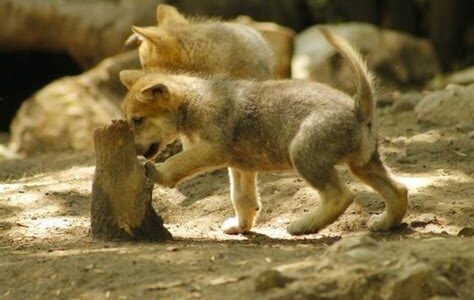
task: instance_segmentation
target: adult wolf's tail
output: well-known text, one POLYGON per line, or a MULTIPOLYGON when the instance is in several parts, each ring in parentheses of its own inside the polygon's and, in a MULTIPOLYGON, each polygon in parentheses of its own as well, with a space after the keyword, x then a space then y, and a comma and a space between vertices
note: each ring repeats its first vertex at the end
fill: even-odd
POLYGON ((346 40, 334 34, 326 28, 321 28, 321 31, 325 37, 342 56, 343 58, 347 60, 355 77, 356 85, 355 108, 357 113, 360 114, 365 124, 369 125, 372 123, 375 107, 374 95, 373 78, 370 72, 368 71, 366 63, 362 58, 358 51, 353 48, 346 40))

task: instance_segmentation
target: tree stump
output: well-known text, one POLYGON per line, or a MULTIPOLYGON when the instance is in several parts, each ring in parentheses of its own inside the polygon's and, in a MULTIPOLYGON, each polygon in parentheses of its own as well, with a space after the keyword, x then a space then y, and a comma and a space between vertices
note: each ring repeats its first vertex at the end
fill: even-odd
POLYGON ((96 166, 92 189, 91 218, 91 237, 106 240, 133 240, 160 241, 171 239, 171 234, 163 225, 163 220, 154 210, 151 203, 152 197, 153 183, 146 177, 144 167, 137 160, 133 135, 126 121, 122 120, 114 120, 111 125, 106 126, 96 129, 93 134, 96 157, 96 166))

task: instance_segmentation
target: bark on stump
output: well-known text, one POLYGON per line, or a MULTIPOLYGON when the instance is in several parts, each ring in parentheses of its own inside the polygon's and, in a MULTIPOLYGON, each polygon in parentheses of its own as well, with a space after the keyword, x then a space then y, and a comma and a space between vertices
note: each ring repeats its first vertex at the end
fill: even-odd
POLYGON ((135 240, 160 241, 171 239, 171 234, 163 225, 163 220, 154 210, 151 203, 152 197, 153 183, 146 177, 144 168, 139 162, 136 157, 133 135, 126 121, 122 120, 114 120, 111 125, 105 126, 95 130, 93 136, 96 155, 96 166, 92 189, 91 218, 91 233, 94 238, 109 240, 117 239, 122 240, 135 240))

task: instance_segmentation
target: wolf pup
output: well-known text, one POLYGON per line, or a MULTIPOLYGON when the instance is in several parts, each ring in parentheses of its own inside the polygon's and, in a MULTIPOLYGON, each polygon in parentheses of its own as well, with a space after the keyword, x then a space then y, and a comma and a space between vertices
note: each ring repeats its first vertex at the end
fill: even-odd
MULTIPOLYGON (((202 76, 217 75, 240 79, 257 80, 270 79, 272 72, 272 51, 261 35, 253 29, 244 25, 209 19, 189 19, 180 14, 174 7, 166 5, 158 5, 156 13, 157 26, 147 27, 133 27, 134 34, 129 38, 129 42, 134 39, 141 41, 139 53, 142 66, 145 71, 188 72, 202 76)), ((245 171, 229 168, 229 174, 231 185, 231 198, 234 203, 243 201, 258 202, 258 196, 255 171, 245 171), (247 199, 240 200, 241 196, 247 199)), ((194 141, 182 135, 181 140, 185 149, 194 141)), ((158 153, 157 148, 150 148, 146 155, 150 159, 158 153)))
POLYGON ((126 44, 137 40, 141 41, 139 48, 140 61, 144 70, 166 70, 206 74, 218 74, 234 78, 263 80, 270 79, 272 72, 272 52, 269 46, 262 36, 255 30, 245 25, 208 19, 187 19, 171 6, 160 4, 157 8, 157 26, 145 27, 131 27, 134 32, 128 39, 126 44))
MULTIPOLYGON (((324 29, 324 34, 328 40, 348 62, 355 77, 357 92, 354 99, 342 92, 320 83, 292 80, 254 82, 221 78, 201 78, 190 76, 153 73, 149 74, 137 70, 122 71, 120 75, 122 82, 128 89, 122 107, 135 133, 136 141, 146 152, 158 149, 183 134, 196 142, 192 146, 155 167, 151 162, 145 165, 149 176, 160 185, 172 187, 182 180, 206 171, 224 167, 233 167, 238 173, 295 169, 321 196, 320 205, 301 218, 291 223, 287 229, 290 234, 298 235, 314 233, 336 220, 353 201, 354 195, 339 178, 335 165, 339 163, 346 163, 354 175, 373 188, 384 197, 386 210, 381 214, 372 216, 368 222, 369 229, 374 231, 390 229, 400 223, 406 212, 408 203, 407 188, 393 177, 381 161, 378 150, 372 77, 360 55, 344 40, 324 29)), ((238 186, 232 188, 232 193, 240 194, 232 198, 236 216, 227 220, 223 226, 226 233, 244 233, 249 231, 254 224, 260 205, 256 199, 240 193, 242 189, 238 186)))

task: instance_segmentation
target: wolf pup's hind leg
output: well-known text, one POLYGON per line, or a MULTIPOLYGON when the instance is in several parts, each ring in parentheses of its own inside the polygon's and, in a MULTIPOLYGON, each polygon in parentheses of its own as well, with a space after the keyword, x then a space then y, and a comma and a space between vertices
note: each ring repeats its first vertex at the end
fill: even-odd
POLYGON ((384 165, 376 151, 372 156, 370 161, 365 166, 358 166, 353 164, 349 164, 352 173, 362 181, 370 186, 384 197, 386 209, 382 214, 372 216, 368 222, 368 228, 373 231, 386 231, 400 224, 407 210, 408 204, 408 195, 407 188, 402 184, 396 181, 384 165))
POLYGON ((354 197, 353 193, 342 183, 334 167, 330 167, 327 169, 319 169, 318 172, 327 178, 323 183, 311 175, 307 176, 303 175, 304 170, 298 170, 303 177, 314 187, 317 189, 321 197, 320 205, 301 218, 291 223, 287 229, 290 234, 295 235, 317 233, 317 232, 333 222, 343 213, 352 202, 354 197))
POLYGON ((293 166, 300 175, 313 187, 317 189, 321 197, 320 205, 312 211, 300 219, 290 224, 287 230, 290 234, 297 235, 315 233, 336 220, 347 208, 353 201, 354 195, 344 184, 340 179, 334 166, 338 158, 335 149, 327 149, 333 145, 337 148, 345 146, 341 144, 337 147, 334 143, 334 130, 331 131, 333 124, 323 121, 327 118, 309 118, 307 123, 303 125, 290 146, 290 156, 293 166))

